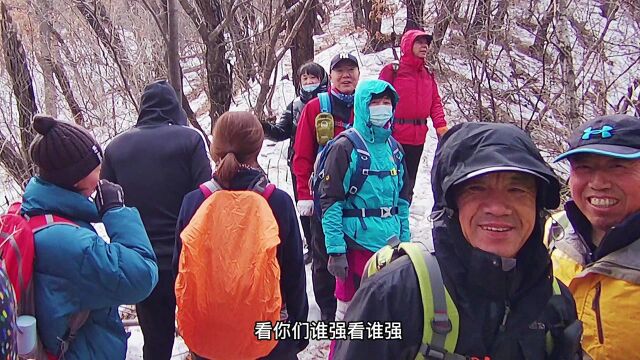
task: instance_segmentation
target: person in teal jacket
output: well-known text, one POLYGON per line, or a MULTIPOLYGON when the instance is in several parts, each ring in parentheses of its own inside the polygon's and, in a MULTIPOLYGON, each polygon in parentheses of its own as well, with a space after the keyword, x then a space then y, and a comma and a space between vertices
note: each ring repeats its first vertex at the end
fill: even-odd
POLYGON ((336 316, 336 320, 341 320, 348 305, 358 287, 365 263, 374 253, 387 244, 388 239, 395 236, 401 241, 410 241, 409 219, 410 193, 401 147, 392 146, 396 142, 391 137, 394 109, 398 102, 398 96, 391 84, 381 80, 368 80, 360 83, 355 91, 354 110, 355 117, 353 128, 364 141, 371 158, 370 171, 363 185, 355 195, 349 194, 351 179, 356 170, 359 154, 350 140, 346 137, 339 137, 331 147, 326 159, 325 174, 319 187, 321 207, 323 211, 322 223, 329 260, 328 269, 336 278, 336 297, 338 301, 336 316))
POLYGON ((123 206, 124 195, 120 186, 103 180, 98 183, 102 157, 100 146, 87 131, 77 126, 45 116, 35 116, 32 127, 39 134, 31 145, 30 154, 40 173, 31 179, 25 189, 21 211, 26 216, 49 214, 73 221, 74 225, 56 223, 35 233, 34 289, 38 335, 48 354, 57 357, 61 354, 61 338, 70 345, 64 355, 64 360, 108 360, 125 359, 128 335, 125 331, 118 312, 118 305, 137 303, 148 296, 158 281, 158 270, 154 253, 137 209, 123 206), (71 315, 90 310, 88 317, 73 339, 68 339, 69 321, 71 315), (109 244, 99 236, 90 223, 103 223, 110 240, 109 244), (88 198, 97 190, 95 203, 88 198))

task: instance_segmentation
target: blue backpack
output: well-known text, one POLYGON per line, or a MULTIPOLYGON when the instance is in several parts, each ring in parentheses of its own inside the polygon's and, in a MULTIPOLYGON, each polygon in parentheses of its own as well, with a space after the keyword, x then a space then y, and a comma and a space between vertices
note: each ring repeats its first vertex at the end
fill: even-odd
MULTIPOLYGON (((402 152, 398 143, 393 137, 389 137, 388 143, 392 150, 392 153, 395 164, 395 168, 390 170, 371 170, 371 157, 366 144, 364 140, 355 128, 349 128, 338 135, 324 146, 319 153, 314 167, 314 171, 311 177, 311 188, 313 193, 314 207, 314 214, 320 218, 322 213, 320 202, 319 186, 325 175, 325 166, 328 155, 336 141, 345 136, 352 144, 355 150, 358 154, 356 165, 356 170, 350 180, 349 189, 346 195, 347 198, 356 194, 363 186, 368 176, 397 176, 402 160, 402 152)), ((354 216, 362 217, 375 215, 362 214, 364 215, 355 214, 354 216)), ((393 215, 392 213, 387 215, 393 215)))

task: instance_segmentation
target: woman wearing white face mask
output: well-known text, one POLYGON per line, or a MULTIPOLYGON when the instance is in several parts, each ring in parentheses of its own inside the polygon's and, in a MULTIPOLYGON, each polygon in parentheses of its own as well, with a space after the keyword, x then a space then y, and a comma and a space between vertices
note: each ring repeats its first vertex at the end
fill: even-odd
POLYGON ((371 160, 365 181, 355 194, 350 194, 351 186, 350 182, 358 173, 362 173, 362 151, 345 136, 337 138, 327 154, 324 179, 319 187, 321 205, 323 212, 322 222, 327 251, 329 255, 328 271, 336 277, 336 289, 335 294, 338 301, 336 320, 341 320, 359 284, 367 260, 377 251, 386 244, 389 238, 395 236, 401 241, 410 241, 409 220, 409 191, 402 150, 391 136, 394 109, 398 101, 398 96, 390 84, 381 80, 368 80, 360 83, 356 89, 354 102, 355 116, 353 128, 363 142, 371 160))
MULTIPOLYGON (((262 122, 265 138, 277 142, 290 139, 287 157, 288 164, 291 169, 292 162, 294 153, 294 146, 297 127, 299 118, 302 110, 308 101, 316 97, 319 93, 327 91, 328 85, 328 75, 322 66, 314 62, 308 62, 300 67, 298 74, 300 74, 300 82, 301 86, 298 97, 289 104, 286 109, 281 115, 279 121, 274 124, 266 122, 262 122)), ((300 216, 300 220, 303 228, 304 237, 308 242, 311 238, 310 221, 309 216, 300 216)), ((305 264, 308 264, 311 260, 310 252, 311 248, 310 246, 305 254, 305 264)), ((294 191, 297 188, 296 177, 290 169, 294 191)), ((297 203, 297 192, 293 191, 297 203)))

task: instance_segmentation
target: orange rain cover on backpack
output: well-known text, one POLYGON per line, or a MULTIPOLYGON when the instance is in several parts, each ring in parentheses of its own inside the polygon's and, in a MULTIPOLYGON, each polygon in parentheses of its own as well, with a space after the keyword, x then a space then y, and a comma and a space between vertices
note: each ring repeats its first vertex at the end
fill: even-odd
POLYGON ((183 244, 179 262, 179 273, 176 281, 177 321, 180 334, 191 351, 202 357, 219 360, 234 359, 254 359, 268 355, 277 344, 276 340, 258 340, 255 331, 256 321, 269 321, 273 324, 279 320, 282 303, 280 288, 280 269, 276 256, 277 246, 280 242, 278 226, 267 200, 255 191, 236 191, 218 190, 205 199, 181 235, 183 244))

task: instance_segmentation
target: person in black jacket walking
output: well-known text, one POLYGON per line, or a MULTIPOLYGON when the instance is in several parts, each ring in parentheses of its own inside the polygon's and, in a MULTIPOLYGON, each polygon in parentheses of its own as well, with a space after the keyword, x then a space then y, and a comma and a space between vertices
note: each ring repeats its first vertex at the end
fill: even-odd
POLYGON ((177 219, 183 197, 211 177, 211 164, 206 143, 202 135, 194 129, 188 127, 186 115, 180 106, 174 90, 167 81, 159 81, 146 86, 141 99, 141 107, 137 123, 133 128, 115 138, 106 148, 101 177, 121 185, 125 193, 125 205, 138 208, 158 261, 159 282, 149 297, 135 306, 144 338, 143 355, 145 360, 170 360, 175 334, 175 306, 174 279, 171 269, 177 219))
MULTIPOLYGON (((307 102, 316 97, 319 93, 327 91, 329 79, 327 74, 322 66, 314 62, 308 62, 300 67, 299 71, 301 88, 300 87, 299 96, 290 103, 282 114, 278 122, 274 124, 267 122, 262 122, 265 137, 270 140, 277 142, 290 139, 287 155, 287 162, 290 168, 294 197, 297 203, 297 192, 296 177, 292 169, 292 165, 294 150, 295 137, 299 118, 302 111, 307 102)), ((303 234, 306 241, 310 241, 311 237, 310 222, 310 216, 299 216, 303 230, 303 234)), ((305 255, 305 263, 311 262, 311 255, 312 247, 308 246, 308 251, 305 255)))
MULTIPOLYGON (((266 176, 258 164, 257 157, 262 147, 263 138, 258 120, 253 114, 246 112, 227 112, 218 119, 214 131, 214 141, 211 154, 218 165, 213 177, 226 190, 249 190, 256 184, 264 180, 266 176), (217 137, 216 134, 225 134, 217 137)), ((309 307, 306 292, 306 278, 302 252, 302 242, 294 205, 289 195, 277 187, 267 201, 277 222, 280 243, 277 247, 277 257, 280 268, 280 289, 285 307, 283 311, 287 314, 286 321, 290 323, 307 321, 309 307)), ((186 195, 182 204, 175 233, 175 246, 173 258, 173 274, 178 275, 182 241, 180 235, 187 226, 200 206, 206 198, 202 191, 198 189, 186 195)), ((297 359, 296 354, 306 348, 309 340, 301 339, 280 340, 266 359, 297 359)), ((212 311, 226 311, 223 309, 208 309, 212 311)))
MULTIPOLYGON (((423 303, 416 271, 407 256, 402 256, 363 282, 347 312, 345 321, 384 322, 401 322, 401 339, 390 341, 338 341, 334 359, 415 359, 419 353, 426 359, 581 359, 580 339, 582 326, 578 320, 573 299, 566 286, 554 282, 550 257, 543 243, 543 209, 553 209, 559 205, 559 182, 550 167, 546 164, 529 136, 514 125, 482 123, 463 123, 455 126, 445 135, 436 152, 432 173, 432 184, 435 204, 433 214, 435 255, 446 290, 457 313, 448 304, 444 313, 436 311, 432 319, 423 319, 423 303), (434 334, 429 344, 423 344, 424 326, 429 326, 434 334), (444 336, 453 337, 455 341, 442 341, 444 336), (457 331, 452 331, 457 318, 457 331)), ((438 294, 432 290, 431 299, 437 298, 438 294)), ((435 272, 430 269, 428 279, 435 272)))

